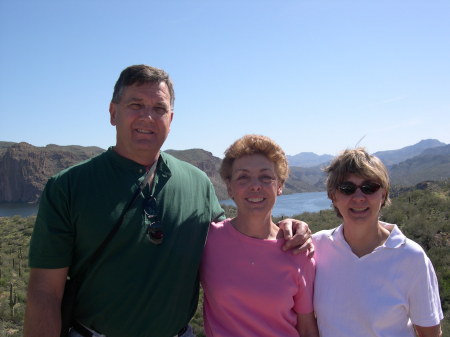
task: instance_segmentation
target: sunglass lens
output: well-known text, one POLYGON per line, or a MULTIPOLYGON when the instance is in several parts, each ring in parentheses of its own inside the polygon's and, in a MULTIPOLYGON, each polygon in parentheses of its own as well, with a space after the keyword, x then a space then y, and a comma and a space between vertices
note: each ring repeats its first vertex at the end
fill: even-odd
POLYGON ((161 222, 157 221, 148 226, 147 231, 147 235, 150 242, 157 245, 161 244, 163 242, 164 234, 164 233, 161 227, 161 222))
POLYGON ((377 183, 367 182, 369 183, 364 183, 360 188, 363 193, 368 195, 373 194, 379 190, 381 186, 381 185, 377 183))
POLYGON ((146 198, 144 201, 144 211, 148 218, 149 217, 153 217, 157 215, 157 211, 156 202, 155 198, 151 197, 152 198, 146 198))
POLYGON ((357 187, 355 184, 348 182, 347 182, 338 186, 339 191, 344 194, 346 195, 350 195, 354 193, 356 191, 357 187))

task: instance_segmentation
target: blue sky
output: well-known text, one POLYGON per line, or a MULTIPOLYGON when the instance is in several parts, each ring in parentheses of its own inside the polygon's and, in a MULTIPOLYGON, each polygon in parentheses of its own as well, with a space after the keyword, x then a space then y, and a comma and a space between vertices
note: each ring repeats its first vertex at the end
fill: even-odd
POLYGON ((450 144, 450 2, 430 0, 356 0, 350 1, 294 0, 252 0, 85 1, 40 1, 0 0, 0 141, 24 141, 40 147, 49 144, 109 147, 115 143, 115 130, 109 123, 108 107, 114 84, 121 70, 129 65, 143 63, 163 68, 172 76, 176 91, 175 114, 170 135, 163 149, 203 148, 218 156, 236 139, 247 133, 264 134, 274 139, 291 155, 303 152, 334 154, 358 143, 372 152, 402 148, 430 137, 450 144))

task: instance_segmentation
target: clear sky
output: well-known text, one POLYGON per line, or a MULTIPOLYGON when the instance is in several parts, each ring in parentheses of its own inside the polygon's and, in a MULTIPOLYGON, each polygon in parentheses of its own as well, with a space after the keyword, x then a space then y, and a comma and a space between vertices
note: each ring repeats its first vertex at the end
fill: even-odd
POLYGON ((176 95, 175 114, 170 135, 163 149, 203 148, 218 156, 236 139, 247 133, 263 134, 275 139, 290 156, 304 151, 332 155, 359 143, 371 152, 398 149, 431 137, 450 144, 450 0, 356 0, 350 1, 330 0, 192 0, 140 1, 93 0, 63 1, 0 0, 0 141, 24 141, 40 147, 48 144, 108 147, 115 144, 115 129, 110 125, 108 108, 114 84, 121 70, 130 65, 143 63, 166 69, 174 80, 176 95))

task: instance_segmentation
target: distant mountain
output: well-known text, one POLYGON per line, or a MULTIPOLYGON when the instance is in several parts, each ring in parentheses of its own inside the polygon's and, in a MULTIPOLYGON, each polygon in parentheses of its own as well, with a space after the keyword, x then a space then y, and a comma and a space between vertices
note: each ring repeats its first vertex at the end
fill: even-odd
MULTIPOLYGON (((67 146, 60 146, 52 144, 42 147, 36 147, 27 143, 0 142, 0 203, 9 202, 21 202, 32 203, 37 202, 48 179, 53 175, 62 170, 101 153, 106 150, 97 147, 67 146)), ((206 173, 210 178, 216 190, 218 197, 222 199, 227 199, 228 197, 225 186, 222 182, 218 172, 221 160, 213 155, 209 152, 198 149, 180 151, 170 150, 167 152, 182 160, 186 161, 198 167, 206 173)))
POLYGON ((2 151, 2 150, 7 148, 15 144, 18 144, 13 142, 8 142, 0 141, 0 151, 2 151))
MULTIPOLYGON (((9 202, 34 202, 38 200, 48 178, 61 170, 101 153, 104 149, 93 147, 48 145, 44 147, 36 147, 27 143, 0 142, 0 203, 9 202)), ((422 181, 443 180, 450 177, 450 146, 435 140, 425 140, 413 145, 397 150, 379 152, 375 153, 387 164, 393 184, 407 186, 414 185, 422 181)), ((332 159, 332 155, 325 155, 319 156, 312 153, 300 153, 295 156, 290 156, 291 172, 289 179, 285 183, 284 193, 312 192, 325 190, 325 175, 320 168, 332 159), (304 166, 298 168, 299 163, 304 166)), ((192 149, 188 150, 166 150, 171 154, 180 159, 190 163, 204 171, 212 181, 219 199, 228 199, 225 185, 221 180, 219 173, 221 159, 202 149, 192 149)))
POLYGON ((423 140, 414 145, 408 146, 397 150, 383 151, 377 152, 372 154, 381 159, 386 166, 391 166, 397 164, 410 158, 412 158, 422 153, 424 150, 436 147, 447 145, 435 139, 426 139, 428 140, 423 140))
POLYGON ((327 163, 328 162, 333 158, 333 156, 326 154, 322 155, 318 155, 312 152, 302 152, 300 153, 292 156, 288 155, 286 156, 290 166, 305 167, 312 167, 327 163))
POLYGON ((309 192, 314 192, 323 191, 326 189, 325 184, 325 175, 320 166, 304 168, 292 166, 290 168, 290 173, 289 177, 285 183, 284 192, 286 194, 290 193, 309 192))
POLYGON ((163 151, 170 154, 179 159, 187 162, 197 167, 206 173, 210 179, 215 188, 216 194, 220 201, 221 200, 229 199, 226 187, 221 178, 219 172, 220 167, 221 163, 221 159, 212 155, 212 153, 201 149, 192 149, 188 150, 169 150, 163 151))
POLYGON ((59 171, 70 166, 74 165, 95 155, 104 151, 103 149, 96 147, 66 146, 49 145, 45 147, 36 147, 24 142, 18 143, 0 142, 0 202, 36 202, 39 198, 48 178, 59 171))
MULTIPOLYGON (((221 159, 212 155, 211 153, 201 149, 192 149, 188 150, 166 150, 166 152, 181 160, 188 162, 204 171, 207 174, 214 186, 219 200, 229 199, 225 184, 222 180, 219 173, 221 163, 221 159)), ((284 191, 285 194, 294 193, 320 191, 324 189, 323 184, 324 176, 319 167, 311 168, 304 168, 292 167, 290 176, 285 184, 284 191)))
POLYGON ((438 181, 447 180, 450 176, 450 145, 443 146, 435 147, 424 150, 421 154, 397 164, 389 168, 392 183, 396 185, 409 186, 414 185, 420 182, 433 180, 438 181))
MULTIPOLYGON (((67 146, 60 146, 52 144, 42 147, 36 147, 27 143, 0 142, 0 203, 11 202, 19 202, 33 203, 38 201, 46 182, 51 176, 60 171, 99 154, 105 150, 97 147, 67 146)), ((192 149, 188 150, 167 150, 166 152, 197 167, 206 173, 214 186, 217 195, 220 200, 229 199, 225 185, 220 178, 219 171, 221 159, 202 149, 192 149)), ((286 184, 285 193, 316 191, 321 190, 320 183, 315 187, 321 173, 319 169, 315 170, 311 168, 301 170, 297 168, 286 184), (304 183, 299 179, 305 179, 304 183)))

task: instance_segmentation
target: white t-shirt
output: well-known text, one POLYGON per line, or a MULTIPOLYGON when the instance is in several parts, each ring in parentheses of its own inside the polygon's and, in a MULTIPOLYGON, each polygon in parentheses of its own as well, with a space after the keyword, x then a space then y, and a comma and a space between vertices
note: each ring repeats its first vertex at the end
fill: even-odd
POLYGON ((316 274, 314 296, 314 305, 321 337, 382 336, 411 337, 415 336, 413 324, 421 326, 435 326, 443 319, 437 280, 432 263, 418 244, 404 236, 396 225, 381 223, 391 232, 386 242, 371 253, 359 258, 352 252, 343 235, 343 225, 331 230, 320 231, 312 236, 315 246, 316 274))

